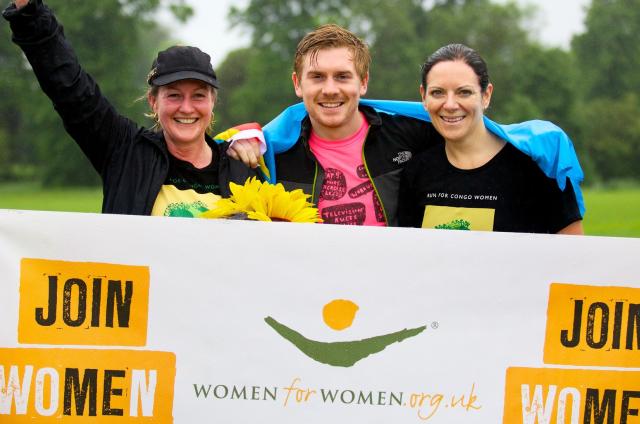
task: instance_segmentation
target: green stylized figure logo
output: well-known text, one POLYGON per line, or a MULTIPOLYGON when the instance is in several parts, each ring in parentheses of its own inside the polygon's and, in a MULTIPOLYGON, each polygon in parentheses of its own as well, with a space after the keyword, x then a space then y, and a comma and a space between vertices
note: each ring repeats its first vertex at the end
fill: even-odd
MULTIPOLYGON (((344 342, 322 342, 309 339, 271 317, 266 317, 265 322, 284 338, 290 342, 308 357, 318 362, 334 366, 350 367, 370 355, 383 351, 390 345, 418 335, 425 330, 426 326, 409 329, 404 329, 396 332, 364 339, 344 342)), ((338 331, 348 328, 351 324, 358 308, 356 304, 348 300, 338 299, 326 304, 323 310, 323 317, 326 324, 331 328, 338 331)))
POLYGON ((196 201, 192 203, 186 203, 182 202, 176 203, 171 203, 166 209, 164 213, 165 216, 174 217, 188 217, 190 218, 195 217, 208 210, 208 209, 204 203, 200 201, 196 201))

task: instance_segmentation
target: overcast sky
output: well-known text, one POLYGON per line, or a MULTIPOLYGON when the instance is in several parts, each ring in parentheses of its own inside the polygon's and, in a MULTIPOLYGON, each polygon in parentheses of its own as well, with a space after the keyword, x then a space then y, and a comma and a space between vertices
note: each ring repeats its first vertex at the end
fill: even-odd
MULTIPOLYGON (((187 0, 194 7, 195 13, 194 17, 185 25, 174 23, 170 24, 175 30, 175 38, 180 40, 186 44, 197 46, 211 55, 213 64, 217 65, 222 62, 228 52, 236 48, 248 45, 248 35, 228 28, 226 17, 230 6, 234 5, 243 7, 248 4, 248 0, 187 0)), ((584 8, 590 0, 515 0, 521 4, 535 4, 539 9, 538 24, 539 32, 535 36, 547 45, 568 48, 571 36, 583 30, 584 8)), ((505 4, 507 0, 496 0, 505 4)))

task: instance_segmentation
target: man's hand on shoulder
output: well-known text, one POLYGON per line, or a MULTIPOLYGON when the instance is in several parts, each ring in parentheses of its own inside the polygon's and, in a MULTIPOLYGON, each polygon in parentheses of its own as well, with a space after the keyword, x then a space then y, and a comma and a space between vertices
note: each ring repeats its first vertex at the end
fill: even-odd
POLYGON ((267 147, 264 135, 261 126, 257 123, 253 122, 234 126, 214 136, 215 139, 230 142, 230 146, 227 150, 227 154, 232 158, 241 161, 247 166, 256 169, 259 165, 259 161, 261 157, 266 151, 267 147))
POLYGON ((262 155, 260 150, 261 146, 260 140, 256 138, 252 138, 248 139, 239 139, 234 141, 227 151, 228 154, 231 158, 242 161, 247 166, 253 168, 257 167, 260 156, 262 155))

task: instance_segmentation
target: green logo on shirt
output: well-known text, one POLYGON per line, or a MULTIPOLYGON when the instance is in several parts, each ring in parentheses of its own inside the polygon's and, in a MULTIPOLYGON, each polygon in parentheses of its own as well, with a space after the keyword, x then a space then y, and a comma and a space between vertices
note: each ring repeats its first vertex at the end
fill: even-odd
POLYGON ((440 224, 435 226, 434 228, 437 229, 441 229, 462 230, 470 230, 471 223, 468 221, 461 219, 457 219, 445 224, 440 224))
POLYGON ((198 201, 191 203, 186 203, 182 202, 174 203, 169 204, 167 208, 165 209, 164 216, 173 217, 187 217, 191 218, 195 217, 208 210, 208 209, 204 203, 200 201, 198 201))

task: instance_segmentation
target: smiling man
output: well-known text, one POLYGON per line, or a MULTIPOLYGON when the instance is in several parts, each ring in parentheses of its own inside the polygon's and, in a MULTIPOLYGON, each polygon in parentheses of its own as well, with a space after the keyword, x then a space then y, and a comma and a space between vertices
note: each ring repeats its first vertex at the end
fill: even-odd
POLYGON ((430 123, 402 116, 377 112, 372 108, 359 105, 360 97, 366 94, 369 77, 370 54, 367 45, 352 33, 336 25, 324 25, 304 37, 297 46, 292 79, 296 94, 303 100, 308 116, 302 123, 302 129, 296 144, 284 153, 276 155, 276 173, 278 180, 288 189, 299 188, 312 195, 312 201, 318 205, 324 223, 380 226, 397 225, 397 201, 401 170, 413 155, 442 140, 430 123))

